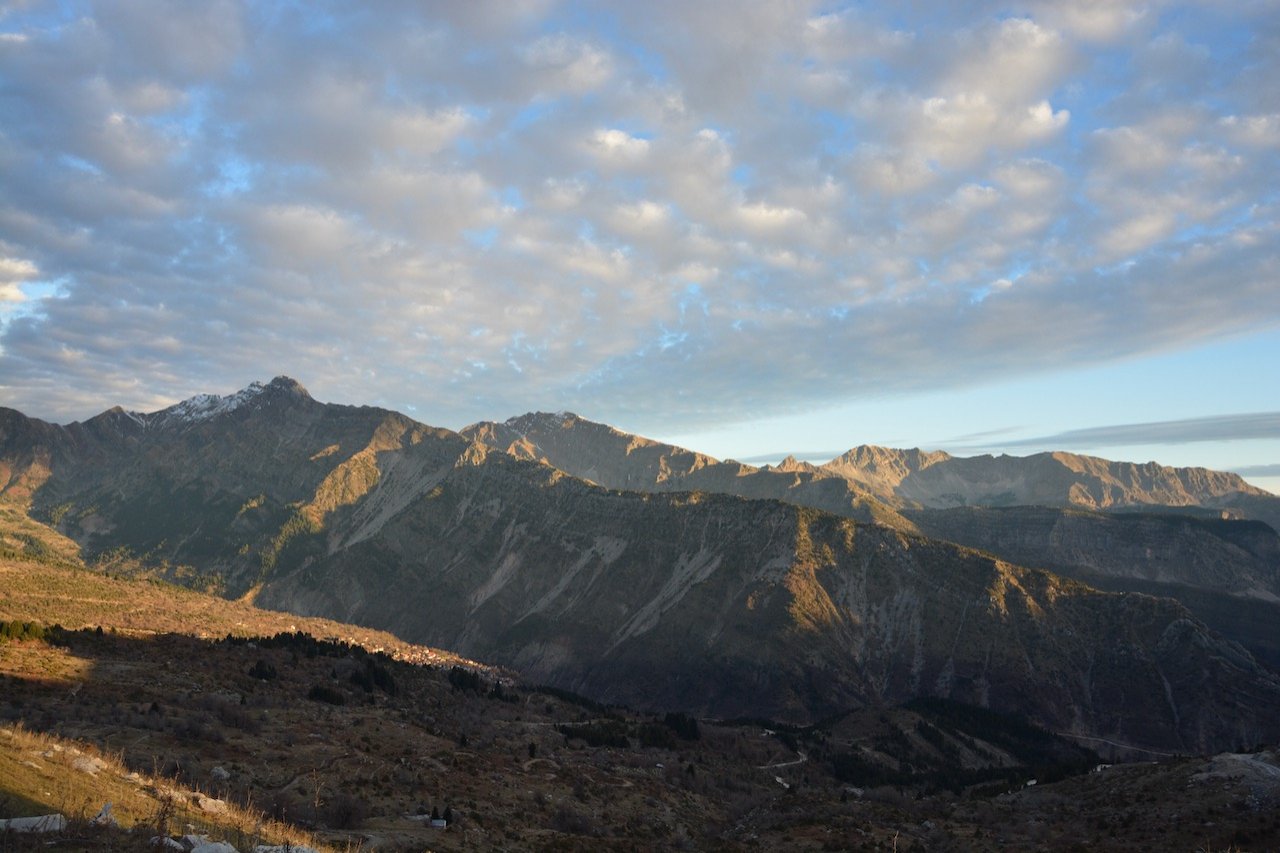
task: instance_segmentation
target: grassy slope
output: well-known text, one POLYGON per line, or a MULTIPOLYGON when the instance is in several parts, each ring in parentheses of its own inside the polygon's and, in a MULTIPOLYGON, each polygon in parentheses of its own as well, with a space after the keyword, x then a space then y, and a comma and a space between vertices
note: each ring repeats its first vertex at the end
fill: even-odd
POLYGON ((141 850, 152 835, 193 832, 224 840, 245 851, 258 844, 283 844, 327 847, 312 834, 282 821, 273 820, 259 810, 210 797, 189 786, 161 776, 139 773, 125 765, 118 754, 106 753, 90 745, 47 733, 30 731, 20 724, 0 729, 0 805, 13 814, 63 814, 73 822, 72 833, 103 834, 88 825, 106 802, 111 804, 111 815, 125 831, 103 841, 115 846, 126 845, 130 837, 141 850))
POLYGON ((0 620, 38 621, 46 625, 60 624, 69 629, 100 626, 131 634, 180 633, 199 637, 268 636, 281 632, 301 631, 320 638, 335 638, 373 650, 381 649, 400 659, 422 663, 448 665, 473 663, 449 652, 403 642, 389 633, 317 618, 260 609, 246 603, 230 601, 154 580, 120 578, 68 565, 0 558, 0 620))

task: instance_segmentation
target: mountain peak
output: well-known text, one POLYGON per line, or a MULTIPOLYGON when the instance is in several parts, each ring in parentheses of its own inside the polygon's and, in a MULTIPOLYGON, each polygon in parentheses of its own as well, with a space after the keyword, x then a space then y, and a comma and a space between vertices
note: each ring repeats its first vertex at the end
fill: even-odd
POLYGON ((280 375, 275 377, 268 383, 264 386, 256 382, 250 384, 249 388, 258 388, 264 390, 269 389, 279 391, 284 391, 299 397, 310 397, 310 394, 304 386, 296 380, 286 375, 280 375))
POLYGON ((815 470, 815 466, 808 463, 799 461, 794 455, 788 455, 775 466, 771 466, 772 470, 789 473, 802 472, 809 472, 815 470))
POLYGON ((178 425, 189 426, 238 409, 264 396, 285 396, 310 400, 310 395, 300 383, 288 376, 280 375, 265 384, 255 381, 239 391, 223 396, 212 394, 198 394, 167 408, 144 415, 126 413, 148 427, 178 425))
POLYGON ((539 411, 527 413, 509 418, 504 424, 511 426, 516 426, 534 424, 548 424, 565 425, 580 422, 590 422, 573 412, 563 410, 555 412, 545 412, 539 411))

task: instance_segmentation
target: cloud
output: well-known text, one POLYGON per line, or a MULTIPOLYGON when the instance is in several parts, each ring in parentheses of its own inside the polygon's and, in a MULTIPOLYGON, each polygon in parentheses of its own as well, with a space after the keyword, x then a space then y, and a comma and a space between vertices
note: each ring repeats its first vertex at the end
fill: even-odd
POLYGON ((0 256, 0 304, 7 303, 17 303, 25 301, 27 297, 21 289, 22 284, 37 277, 38 271, 35 265, 27 260, 15 258, 0 256))
POLYGON ((633 164, 643 159, 648 152, 650 147, 648 140, 634 136, 617 128, 597 129, 592 135, 589 144, 593 154, 599 158, 602 163, 613 165, 624 165, 633 164))
POLYGON ((1244 477, 1280 477, 1280 464, 1262 464, 1235 468, 1232 472, 1244 477))
POLYGON ((834 451, 803 451, 799 452, 785 451, 774 453, 758 454, 737 459, 737 461, 753 465, 776 465, 789 455, 801 461, 808 461, 814 464, 820 464, 833 459, 846 452, 847 449, 834 451))
POLYGON ((538 90, 546 95, 562 93, 584 94, 602 86, 613 73, 613 62, 608 53, 562 33, 557 35, 540 38, 520 51, 521 57, 529 69, 539 76, 538 90))
POLYGON ((1260 412, 1145 423, 1111 425, 1072 430, 1045 436, 1001 441, 1000 446, 1005 448, 1028 447, 1048 447, 1064 449, 1082 449, 1133 445, 1176 444, 1264 439, 1273 439, 1280 435, 1280 412, 1260 412))
POLYGON ((1035 3, 1034 8, 1038 16, 1068 32, 1079 36, 1089 41, 1108 42, 1121 37, 1150 16, 1153 7, 1157 5, 1144 0, 1079 0, 1067 3, 1047 1, 1035 3))
POLYGON ((1276 64, 1265 4, 1091 3, 957 4, 922 15, 887 4, 573 3, 361 5, 203 2, 162 14, 152 2, 86 8, 34 3, 0 20, 0 298, 10 310, 0 335, 0 402, 55 419, 80 418, 117 403, 140 408, 289 372, 325 399, 381 402, 448 426, 529 409, 572 408, 647 429, 744 419, 856 398, 967 384, 1118 359, 1280 327, 1280 212, 1272 196, 1280 159, 1276 64))

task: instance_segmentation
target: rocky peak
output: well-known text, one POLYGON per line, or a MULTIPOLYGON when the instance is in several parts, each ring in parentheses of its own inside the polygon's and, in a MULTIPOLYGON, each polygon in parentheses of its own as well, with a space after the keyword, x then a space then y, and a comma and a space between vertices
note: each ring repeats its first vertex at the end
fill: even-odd
POLYGON ((771 470, 788 473, 814 473, 819 469, 810 463, 800 461, 793 455, 788 455, 780 462, 774 466, 765 466, 771 470))
POLYGON ((891 495, 899 483, 910 475, 952 458, 943 451, 925 452, 916 448, 903 450, 870 445, 860 445, 821 466, 825 471, 878 488, 884 495, 891 495))
POLYGON ((263 390, 290 394, 297 397, 310 398, 310 394, 304 386, 293 378, 283 375, 278 375, 263 387, 260 383, 252 383, 250 387, 257 386, 263 390))
POLYGON ((589 420, 582 418, 575 413, 567 411, 549 412, 536 411, 527 413, 507 419, 503 424, 523 434, 533 431, 563 429, 577 426, 581 424, 593 424, 589 420))
POLYGON ((301 384, 292 378, 280 375, 265 384, 256 381, 236 392, 223 396, 212 394, 198 394, 165 409, 145 414, 130 412, 123 413, 147 428, 191 426, 265 400, 312 400, 311 396, 301 384))

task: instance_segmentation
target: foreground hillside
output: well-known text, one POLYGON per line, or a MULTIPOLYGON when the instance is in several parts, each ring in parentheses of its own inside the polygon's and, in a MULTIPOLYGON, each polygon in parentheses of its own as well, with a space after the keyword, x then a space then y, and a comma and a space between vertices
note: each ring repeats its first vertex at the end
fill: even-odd
MULTIPOLYGON (((216 633, 210 599, 149 582, 119 580, 30 562, 0 561, 7 577, 33 589, 84 588, 104 604, 103 630, 55 632, 53 641, 0 642, 0 675, 6 699, 0 717, 0 818, 62 810, 73 820, 57 849, 142 849, 157 831, 181 832, 185 824, 246 851, 259 841, 351 849, 632 850, 636 849, 825 850, 1169 849, 1265 847, 1279 839, 1280 760, 1270 751, 1094 769, 1097 757, 1015 719, 940 700, 852 713, 811 729, 626 712, 462 669, 406 663, 355 645, 292 634, 257 639, 239 631, 215 641, 181 633, 141 633, 125 629, 125 601, 146 602, 144 614, 216 633), (99 830, 82 821, 112 799, 121 830, 99 830), (426 825, 431 812, 450 815, 447 829, 426 825)), ((29 619, 28 598, 0 598, 0 620, 29 619)), ((277 616, 242 610, 246 625, 268 627, 277 616)), ((64 597, 69 624, 83 599, 64 597)), ((39 606, 52 617, 64 606, 50 599, 39 606)), ((360 629, 336 625, 336 636, 359 635, 360 629)))
MULTIPOLYGON (((789 503, 692 492, 651 494, 602 488, 537 460, 523 460, 382 409, 320 404, 292 379, 280 378, 224 398, 200 397, 150 415, 111 410, 82 424, 55 425, 0 411, 0 503, 27 523, 44 523, 54 543, 72 541, 95 563, 128 563, 236 599, 373 626, 409 640, 445 648, 602 701, 721 717, 764 716, 804 725, 849 710, 935 696, 1023 714, 1057 730, 1159 750, 1205 752, 1263 743, 1280 735, 1280 678, 1169 600, 1105 593, 969 549, 915 535, 906 526, 871 525, 789 503)), ((708 470, 692 457, 683 468, 708 470)))

